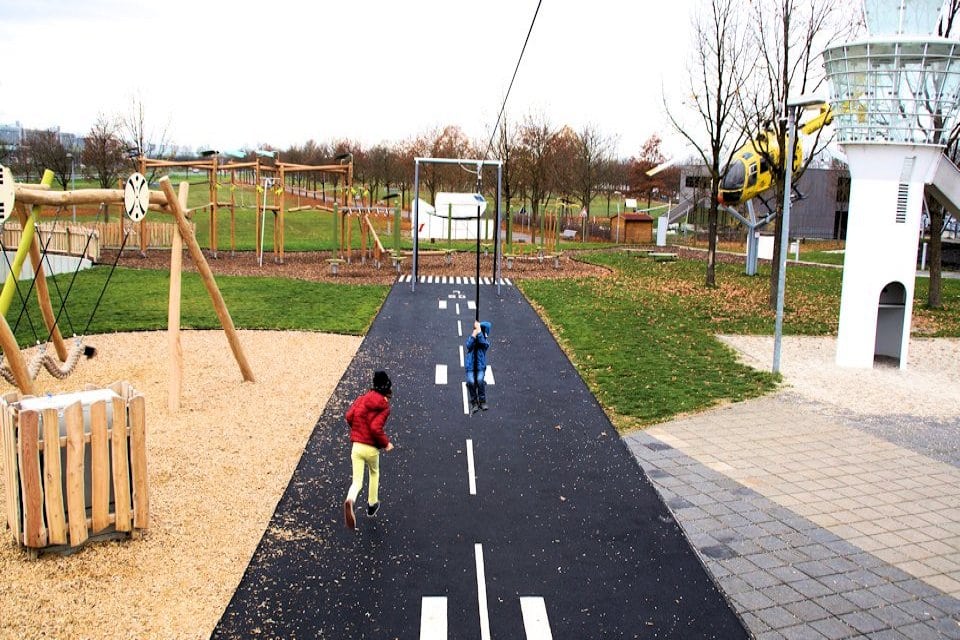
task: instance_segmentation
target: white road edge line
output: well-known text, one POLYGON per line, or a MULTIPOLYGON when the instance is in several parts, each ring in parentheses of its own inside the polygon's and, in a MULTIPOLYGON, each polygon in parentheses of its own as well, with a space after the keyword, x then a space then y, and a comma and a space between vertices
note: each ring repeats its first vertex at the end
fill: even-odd
POLYGON ((447 365, 437 364, 435 372, 435 384, 440 385, 446 385, 448 381, 447 374, 447 365))
POLYGON ((476 483, 473 444, 472 439, 466 439, 467 447, 467 459, 468 467, 469 489, 470 495, 476 495, 476 483))
POLYGON ((457 327, 458 337, 462 337, 463 333, 462 332, 462 321, 458 319, 457 323, 457 327))
POLYGON ((481 640, 490 640, 489 614, 487 606, 487 601, 482 544, 476 542, 475 550, 477 578, 481 640))
POLYGON ((485 372, 485 380, 486 384, 491 385, 495 385, 495 380, 493 374, 491 365, 487 365, 485 372))
POLYGON ((467 387, 465 381, 461 381, 463 401, 464 414, 469 416, 469 407, 467 387))
POLYGON ((527 640, 552 640, 552 634, 550 628, 544 600, 542 597, 521 597, 520 601, 526 637, 527 640))
POLYGON ((438 596, 422 596, 420 631, 420 640, 447 640, 448 636, 447 611, 447 598, 438 596))
POLYGON ((459 349, 459 363, 461 368, 465 367, 464 361, 464 346, 460 344, 459 349))

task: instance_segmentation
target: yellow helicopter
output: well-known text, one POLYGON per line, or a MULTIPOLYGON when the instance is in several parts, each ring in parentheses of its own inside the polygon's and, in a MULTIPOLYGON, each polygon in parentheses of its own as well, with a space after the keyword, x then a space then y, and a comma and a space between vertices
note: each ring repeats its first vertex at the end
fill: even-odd
MULTIPOLYGON (((751 200, 772 187, 773 173, 768 157, 776 161, 779 157, 780 150, 775 130, 768 129, 746 143, 735 154, 722 178, 718 196, 719 204, 730 206, 751 200)), ((817 115, 804 124, 798 127, 798 132, 809 135, 830 124, 833 116, 830 106, 823 103, 817 115)), ((793 172, 797 172, 803 164, 803 154, 801 142, 798 137, 793 162, 793 172)))

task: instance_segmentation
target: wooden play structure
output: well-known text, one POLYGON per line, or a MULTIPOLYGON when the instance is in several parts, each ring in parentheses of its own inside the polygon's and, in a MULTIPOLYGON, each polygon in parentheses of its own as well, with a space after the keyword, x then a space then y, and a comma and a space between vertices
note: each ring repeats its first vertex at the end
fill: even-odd
POLYGON ((334 233, 338 248, 338 256, 334 260, 351 263, 353 259, 353 229, 359 229, 360 239, 359 257, 364 265, 369 258, 378 268, 388 260, 392 260, 396 266, 398 260, 402 260, 400 248, 401 214, 399 208, 392 208, 388 206, 364 206, 362 199, 354 192, 353 204, 341 209, 338 205, 334 209, 334 233), (377 230, 378 223, 383 232, 392 234, 393 249, 386 249, 377 230))
MULTIPOLYGON (((307 165, 278 161, 273 165, 258 165, 257 182, 259 196, 257 200, 257 222, 256 233, 259 240, 257 254, 258 261, 262 264, 263 256, 263 238, 265 231, 265 215, 267 211, 273 213, 273 254, 275 262, 282 264, 284 260, 285 244, 285 213, 322 208, 314 205, 287 207, 287 179, 298 174, 317 172, 327 173, 343 177, 342 205, 347 206, 349 192, 352 190, 353 172, 353 162, 352 157, 347 162, 327 165, 307 165), (272 194, 271 203, 267 204, 268 197, 272 194)), ((340 225, 335 216, 335 229, 340 225)), ((336 204, 333 211, 337 211, 336 204)))
POLYGON ((127 383, 118 382, 105 389, 90 389, 77 393, 38 397, 22 397, 16 393, 6 394, 0 401, 0 445, 4 474, 6 521, 15 542, 35 555, 41 550, 63 551, 77 548, 89 541, 134 536, 149 527, 149 495, 147 474, 145 398, 127 383))
POLYGON ((183 182, 177 195, 167 177, 160 180, 162 192, 151 192, 142 174, 131 175, 124 190, 95 189, 59 192, 48 190, 54 175, 47 171, 39 185, 14 184, 9 171, 0 166, 0 220, 14 211, 21 217, 21 242, 0 298, 0 347, 7 364, 7 377, 18 390, 0 397, 0 448, 6 500, 6 521, 16 542, 36 555, 41 550, 71 550, 91 540, 132 535, 149 526, 149 496, 147 476, 145 398, 127 383, 116 383, 105 389, 88 388, 76 393, 35 397, 33 381, 41 367, 26 363, 5 316, 16 285, 16 276, 28 255, 32 263, 39 305, 57 354, 44 354, 40 361, 52 374, 63 378, 72 371, 82 347, 82 338, 69 353, 54 317, 45 279, 39 238, 34 231, 41 207, 122 203, 131 220, 141 223, 148 209, 172 214, 176 223, 171 259, 168 335, 171 354, 168 404, 173 412, 179 408, 182 379, 182 350, 180 346, 180 278, 183 241, 196 264, 245 381, 254 381, 228 310, 187 219, 186 206, 189 185, 183 182))
MULTIPOLYGON (((141 175, 147 175, 147 170, 180 168, 204 172, 207 177, 209 201, 186 211, 188 216, 198 210, 208 210, 210 229, 209 250, 213 257, 217 257, 219 247, 218 226, 218 217, 220 209, 230 209, 230 250, 235 252, 236 244, 235 231, 236 209, 236 190, 243 187, 237 179, 237 172, 247 169, 253 171, 255 176, 255 184, 259 184, 262 164, 261 157, 255 157, 253 161, 230 161, 225 163, 221 161, 219 154, 214 153, 206 159, 189 161, 170 161, 138 156, 137 162, 141 175), (220 193, 221 189, 229 184, 229 200, 222 199, 220 193), (229 176, 229 183, 221 182, 221 177, 225 178, 229 176)), ((145 230, 146 220, 141 220, 140 249, 142 255, 146 251, 148 235, 145 230)))

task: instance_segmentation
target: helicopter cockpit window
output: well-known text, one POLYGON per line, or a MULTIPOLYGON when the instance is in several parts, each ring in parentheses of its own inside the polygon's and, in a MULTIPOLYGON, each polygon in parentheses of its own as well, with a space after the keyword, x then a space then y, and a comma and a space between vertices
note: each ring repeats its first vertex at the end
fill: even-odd
POLYGON ((750 166, 750 170, 748 179, 747 186, 751 187, 755 185, 757 181, 758 172, 758 168, 757 164, 753 164, 750 166))
POLYGON ((735 162, 730 165, 723 178, 722 185, 722 189, 738 190, 743 188, 745 177, 745 169, 743 163, 739 162, 735 162))

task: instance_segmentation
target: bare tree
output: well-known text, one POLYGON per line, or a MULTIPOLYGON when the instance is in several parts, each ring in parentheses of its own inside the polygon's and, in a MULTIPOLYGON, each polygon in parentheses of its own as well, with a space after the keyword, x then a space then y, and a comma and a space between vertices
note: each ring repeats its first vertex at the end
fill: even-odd
POLYGON ((531 207, 531 229, 536 229, 541 210, 549 198, 551 190, 550 177, 551 145, 556 133, 543 113, 535 115, 531 114, 527 115, 519 129, 520 147, 518 157, 518 166, 521 181, 527 186, 531 207))
POLYGON ((57 181, 63 190, 68 190, 75 162, 79 161, 77 149, 68 148, 63 144, 60 134, 54 130, 34 130, 26 133, 24 145, 27 149, 32 166, 37 175, 41 175, 45 169, 53 172, 57 181))
POLYGON ((511 202, 519 190, 520 174, 518 165, 519 145, 519 137, 517 129, 510 125, 509 117, 505 114, 501 121, 494 148, 497 159, 502 162, 502 188, 506 214, 510 216, 511 202))
POLYGON ((587 124, 577 133, 574 159, 573 186, 589 220, 591 203, 594 195, 599 189, 603 179, 603 169, 611 158, 616 140, 611 136, 604 135, 595 124, 587 124))
POLYGON ((87 135, 81 157, 83 163, 96 179, 101 188, 108 188, 115 187, 123 167, 125 156, 116 121, 100 113, 87 135))
MULTIPOLYGON (((136 156, 143 156, 151 158, 166 159, 171 153, 171 146, 168 137, 168 124, 156 129, 152 128, 147 119, 145 106, 140 96, 133 96, 128 111, 119 118, 119 129, 125 152, 132 162, 136 170, 136 156)), ((160 172, 155 168, 147 178, 151 182, 155 180, 160 172)))
POLYGON ((718 215, 718 196, 721 177, 729 165, 732 155, 745 139, 744 129, 735 120, 740 99, 739 93, 752 69, 747 32, 737 0, 704 0, 702 9, 695 11, 693 56, 689 69, 690 106, 703 126, 707 141, 702 142, 697 134, 681 124, 668 108, 668 116, 675 127, 694 147, 708 170, 710 182, 710 204, 708 218, 708 252, 705 284, 709 287, 716 286, 715 270, 718 215))
MULTIPOLYGON (((758 0, 752 4, 751 22, 760 67, 752 96, 744 98, 744 122, 750 134, 755 137, 761 131, 775 128, 777 150, 785 150, 787 133, 786 106, 788 99, 818 91, 825 82, 820 54, 831 42, 850 33, 857 23, 850 19, 850 9, 832 0, 758 0)), ((782 227, 782 211, 786 153, 771 153, 759 148, 772 169, 774 189, 773 207, 778 214, 775 223, 775 237, 780 238, 782 227)), ((776 306, 779 282, 780 243, 775 241, 771 272, 769 302, 772 308, 776 306)), ((807 163, 827 142, 819 133, 805 151, 807 163)))
MULTIPOLYGON (((929 282, 927 304, 927 308, 938 309, 943 307, 942 296, 942 237, 946 224, 946 211, 942 204, 927 194, 926 201, 929 217, 929 250, 927 255, 929 266, 929 282)), ((952 37, 956 19, 960 16, 960 0, 948 0, 943 10, 937 32, 942 37, 952 37)), ((960 122, 954 126, 950 134, 945 153, 956 164, 960 159, 960 122)), ((939 128, 943 123, 943 114, 935 118, 935 126, 939 128)))

